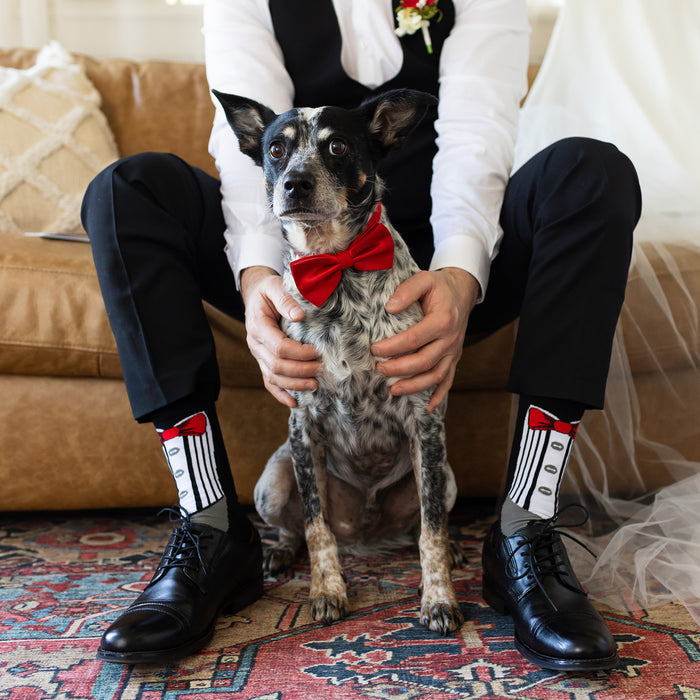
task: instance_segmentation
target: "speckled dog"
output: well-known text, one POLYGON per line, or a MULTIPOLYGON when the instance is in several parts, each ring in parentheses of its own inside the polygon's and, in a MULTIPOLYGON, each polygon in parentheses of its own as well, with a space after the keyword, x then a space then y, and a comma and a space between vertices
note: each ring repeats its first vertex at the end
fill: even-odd
POLYGON ((244 152, 262 167, 271 206, 281 223, 287 246, 284 285, 306 310, 303 321, 283 324, 288 337, 316 346, 323 365, 316 392, 294 392, 298 407, 291 410, 288 441, 271 457, 255 490, 255 503, 263 519, 280 529, 280 544, 266 555, 266 568, 271 571, 289 567, 305 537, 311 561, 310 596, 314 618, 329 623, 345 617, 348 606, 346 587, 339 560, 337 542, 368 542, 410 532, 420 522, 419 545, 422 569, 421 623, 443 635, 458 628, 463 620, 451 579, 451 553, 445 524, 456 495, 454 477, 445 457, 444 403, 430 414, 426 411, 431 391, 394 398, 390 393, 391 380, 378 374, 369 346, 414 325, 423 315, 418 304, 399 314, 387 314, 385 305, 400 283, 419 271, 406 246, 381 210, 382 183, 377 175, 377 163, 389 152, 401 145, 436 98, 411 90, 396 90, 377 96, 351 111, 337 108, 294 109, 280 115, 250 99, 215 92, 244 152))

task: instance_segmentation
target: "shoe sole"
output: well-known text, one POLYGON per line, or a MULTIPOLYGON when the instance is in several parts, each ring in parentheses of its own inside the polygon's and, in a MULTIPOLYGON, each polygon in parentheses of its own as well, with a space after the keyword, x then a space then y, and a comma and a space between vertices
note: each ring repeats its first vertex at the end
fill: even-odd
POLYGON ((210 641, 214 632, 216 621, 221 614, 233 614, 238 612, 258 600, 263 595, 263 574, 252 583, 253 588, 229 597, 222 604, 212 620, 211 624, 204 634, 177 647, 164 650, 125 652, 115 652, 99 648, 96 655, 97 659, 106 662, 124 664, 157 664, 162 665, 191 655, 198 651, 210 641))
MULTIPOLYGON (((546 656, 531 649, 520 640, 516 631, 514 629, 514 641, 515 647, 524 658, 534 664, 547 670, 564 671, 588 671, 609 670, 619 665, 619 656, 617 652, 610 657, 587 659, 569 659, 546 656)), ((485 581, 482 590, 482 595, 486 603, 499 614, 512 617, 505 600, 489 589, 485 581)))

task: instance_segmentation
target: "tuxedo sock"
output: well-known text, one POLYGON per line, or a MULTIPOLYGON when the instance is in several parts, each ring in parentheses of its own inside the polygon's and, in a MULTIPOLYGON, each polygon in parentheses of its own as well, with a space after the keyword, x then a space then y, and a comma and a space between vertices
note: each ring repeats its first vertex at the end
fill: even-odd
POLYGON ((584 412, 584 405, 575 402, 522 395, 520 399, 516 428, 511 449, 506 489, 500 512, 501 529, 504 535, 510 536, 532 520, 551 518, 557 513, 560 486, 568 463, 577 429, 584 412))
POLYGON ((189 397, 153 413, 152 419, 161 441, 164 453, 177 487, 180 507, 190 515, 193 522, 205 524, 246 539, 250 536, 251 525, 239 504, 215 406, 211 404, 202 406, 196 399, 189 397))

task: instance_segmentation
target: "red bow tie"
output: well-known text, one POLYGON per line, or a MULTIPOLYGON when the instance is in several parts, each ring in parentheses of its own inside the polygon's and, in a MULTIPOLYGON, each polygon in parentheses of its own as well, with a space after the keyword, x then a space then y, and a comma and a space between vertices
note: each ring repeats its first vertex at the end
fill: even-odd
POLYGON ((174 427, 163 431, 158 434, 162 443, 178 436, 197 436, 205 434, 207 423, 207 419, 205 413, 199 413, 178 424, 174 427))
POLYGON ((355 238, 347 250, 334 254, 323 254, 306 256, 291 262, 290 269, 297 287, 302 296, 317 307, 322 306, 339 284, 341 279, 343 270, 352 267, 360 271, 388 270, 393 266, 394 248, 393 238, 387 228, 380 221, 382 205, 378 205, 367 226, 360 235, 355 238))
POLYGON ((567 435, 573 439, 575 437, 580 421, 572 423, 557 420, 552 416, 545 413, 539 409, 532 407, 529 413, 529 419, 528 424, 531 429, 538 430, 552 430, 567 435))

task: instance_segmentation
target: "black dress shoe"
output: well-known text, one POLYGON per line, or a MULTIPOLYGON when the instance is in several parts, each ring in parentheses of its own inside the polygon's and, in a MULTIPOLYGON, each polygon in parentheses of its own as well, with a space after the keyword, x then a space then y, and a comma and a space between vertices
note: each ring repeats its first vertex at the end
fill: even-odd
POLYGON ((103 636, 97 655, 100 660, 124 664, 151 663, 163 664, 193 653, 203 647, 211 638, 218 615, 223 612, 231 613, 239 611, 259 598, 263 592, 262 551, 259 535, 252 525, 249 542, 240 543, 226 533, 206 525, 192 523, 186 513, 172 534, 152 579, 144 591, 134 602, 108 629, 103 636))
POLYGON ((562 671, 586 671, 610 669, 619 664, 615 642, 607 626, 582 589, 573 571, 559 531, 555 529, 553 519, 539 521, 534 520, 508 538, 502 534, 499 521, 493 525, 483 548, 483 597, 488 604, 500 613, 509 614, 513 617, 515 630, 515 646, 526 659, 543 668, 562 671))

